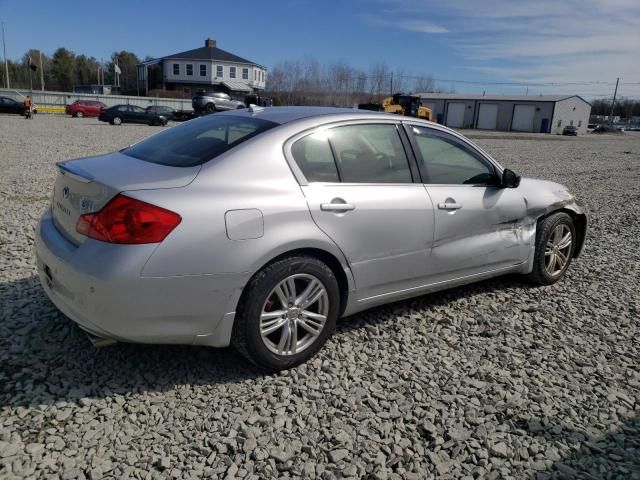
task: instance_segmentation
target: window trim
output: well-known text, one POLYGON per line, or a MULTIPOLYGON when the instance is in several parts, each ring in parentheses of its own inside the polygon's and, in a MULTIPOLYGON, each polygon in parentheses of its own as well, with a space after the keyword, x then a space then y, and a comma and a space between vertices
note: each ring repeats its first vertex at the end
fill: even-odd
POLYGON ((224 78, 224 65, 216 65, 216 78, 224 78), (220 74, 217 73, 220 72, 220 74))
POLYGON ((428 173, 425 167, 425 163, 418 145, 412 128, 414 127, 427 130, 429 134, 452 141, 473 157, 491 169, 498 180, 501 178, 503 167, 496 162, 485 153, 462 137, 452 133, 426 125, 421 124, 414 122, 403 122, 405 132, 409 140, 415 161, 420 174, 420 181, 426 186, 468 187, 496 187, 499 185, 483 184, 441 184, 428 182, 428 173))
POLYGON ((199 76, 202 77, 206 77, 207 75, 207 64, 199 64, 199 76), (204 74, 203 71, 203 66, 204 68, 204 74))
POLYGON ((237 70, 236 66, 230 66, 229 69, 229 78, 232 79, 236 79, 237 77, 237 70))
POLYGON ((193 64, 186 64, 185 67, 185 75, 188 76, 193 76, 194 71, 193 66, 193 64), (190 66, 191 73, 189 73, 189 68, 190 66))
POLYGON ((180 76, 181 72, 180 63, 173 63, 172 66, 172 75, 175 76, 180 76), (176 73, 176 65, 178 68, 178 73, 176 73))
MULTIPOLYGON (((334 185, 363 187, 366 186, 410 186, 421 185, 422 183, 415 161, 415 156, 411 148, 406 148, 411 146, 407 144, 403 134, 403 123, 397 120, 383 119, 359 119, 355 120, 341 120, 315 126, 297 133, 286 140, 283 145, 283 153, 291 171, 300 186, 318 185, 319 186, 336 186, 334 185), (298 165, 292 153, 291 148, 294 143, 302 138, 313 134, 321 130, 345 126, 368 125, 381 125, 379 124, 394 125, 401 141, 412 179, 412 182, 397 183, 375 182, 377 183, 330 182, 309 182, 306 177, 298 165)), ((329 142, 340 180, 343 177, 331 142, 329 142)))
POLYGON ((249 80, 249 68, 247 67, 242 67, 241 72, 241 79, 245 80, 249 80), (246 73, 246 78, 245 76, 246 73))

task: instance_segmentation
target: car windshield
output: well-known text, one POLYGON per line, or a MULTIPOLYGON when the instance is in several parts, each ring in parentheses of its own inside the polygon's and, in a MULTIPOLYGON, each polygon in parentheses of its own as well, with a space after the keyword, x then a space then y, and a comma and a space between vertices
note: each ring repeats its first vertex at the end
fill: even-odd
POLYGON ((276 123, 261 119, 223 115, 212 115, 174 127, 120 151, 126 155, 149 162, 170 166, 185 167, 199 165, 214 158, 257 135, 276 126, 276 123))

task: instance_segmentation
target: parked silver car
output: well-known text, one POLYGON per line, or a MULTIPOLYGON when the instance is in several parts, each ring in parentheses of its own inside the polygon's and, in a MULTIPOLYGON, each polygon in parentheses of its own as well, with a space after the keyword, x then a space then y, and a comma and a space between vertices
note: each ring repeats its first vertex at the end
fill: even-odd
POLYGON ((192 98, 192 107, 197 112, 212 112, 246 108, 246 106, 243 102, 233 99, 227 94, 223 92, 212 92, 210 93, 204 93, 197 95, 192 98))
POLYGON ((198 118, 155 135, 119 152, 60 163, 51 206, 37 227, 37 262, 43 287, 56 306, 102 344, 114 341, 191 344, 221 347, 232 344, 250 360, 266 369, 283 369, 314 356, 332 333, 337 319, 385 303, 508 273, 522 273, 538 284, 551 284, 559 280, 582 248, 588 224, 582 207, 563 185, 541 180, 523 179, 456 132, 436 124, 412 118, 358 110, 294 107, 249 109, 198 118))

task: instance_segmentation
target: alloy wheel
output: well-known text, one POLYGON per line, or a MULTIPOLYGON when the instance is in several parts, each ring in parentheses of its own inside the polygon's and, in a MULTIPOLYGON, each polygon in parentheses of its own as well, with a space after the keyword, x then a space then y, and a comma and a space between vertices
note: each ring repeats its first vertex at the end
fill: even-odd
POLYGON ((554 277, 560 275, 563 271, 569 260, 573 240, 571 231, 566 224, 562 223, 556 226, 549 237, 545 249, 545 269, 548 274, 554 277))
POLYGON ((263 306, 260 318, 260 332, 262 340, 267 348, 272 352, 284 356, 289 356, 297 354, 303 351, 313 344, 323 331, 329 312, 329 297, 326 289, 322 282, 314 276, 309 274, 294 274, 279 282, 270 292, 263 306))

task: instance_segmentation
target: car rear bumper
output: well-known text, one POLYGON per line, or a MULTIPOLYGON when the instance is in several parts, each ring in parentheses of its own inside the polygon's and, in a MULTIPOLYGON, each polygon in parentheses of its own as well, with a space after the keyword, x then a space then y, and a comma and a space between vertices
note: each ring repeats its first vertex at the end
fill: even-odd
POLYGON ((55 227, 51 215, 48 211, 42 218, 36 233, 36 254, 39 277, 46 294, 59 309, 82 328, 95 336, 120 341, 140 343, 195 344, 225 347, 229 344, 235 306, 247 275, 226 274, 214 275, 188 275, 165 277, 145 277, 140 274, 157 245, 114 245, 89 239, 79 247, 71 243, 55 227))

